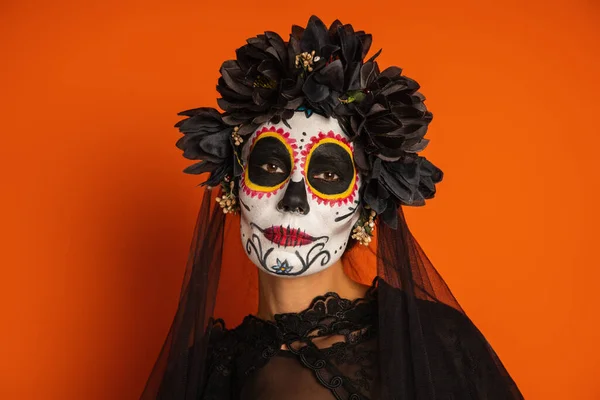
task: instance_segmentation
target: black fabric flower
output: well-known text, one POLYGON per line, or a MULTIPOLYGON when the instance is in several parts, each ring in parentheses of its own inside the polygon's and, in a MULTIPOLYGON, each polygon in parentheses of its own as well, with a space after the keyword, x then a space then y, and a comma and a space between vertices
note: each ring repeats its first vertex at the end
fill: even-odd
POLYGON ((222 66, 217 88, 222 97, 218 101, 219 106, 228 113, 223 118, 226 123, 233 125, 245 125, 240 134, 245 135, 252 132, 256 126, 268 122, 277 123, 284 119, 290 119, 294 112, 304 101, 301 88, 303 81, 299 73, 294 70, 286 44, 276 32, 265 32, 265 34, 249 39, 247 44, 236 50, 237 59, 225 61, 222 66))
POLYGON ((183 115, 189 117, 175 124, 184 135, 176 143, 177 148, 183 150, 183 157, 193 160, 203 160, 184 169, 183 173, 198 174, 209 172, 211 177, 201 185, 217 186, 226 176, 232 174, 233 166, 233 145, 231 141, 231 134, 234 128, 224 123, 220 112, 212 108, 198 108, 181 112, 177 115, 183 115))
POLYGON ((385 161, 397 161, 407 153, 414 153, 423 150, 429 142, 424 138, 427 128, 433 117, 424 104, 425 97, 418 92, 419 86, 417 82, 401 74, 401 69, 397 67, 391 67, 378 74, 376 62, 364 64, 361 72, 364 77, 363 81, 365 86, 359 100, 340 104, 335 111, 341 116, 340 121, 352 137, 358 137, 365 147, 367 153, 375 153, 385 161))
POLYGON ((442 180, 443 174, 439 168, 417 153, 425 149, 429 141, 424 136, 433 117, 424 104, 425 97, 419 92, 419 84, 412 79, 402 75, 402 69, 393 66, 381 71, 376 61, 381 49, 365 62, 372 40, 372 36, 335 20, 328 29, 318 17, 312 15, 305 28, 293 24, 289 42, 285 42, 278 34, 270 31, 247 40, 247 44, 236 50, 236 59, 223 62, 217 88, 221 96, 217 101, 224 113, 211 108, 202 108, 186 111, 180 114, 189 117, 176 125, 185 136, 176 143, 187 158, 202 161, 187 168, 183 172, 195 174, 210 172, 210 178, 204 183, 215 187, 225 176, 238 177, 242 171, 239 159, 242 146, 248 143, 242 138, 251 134, 262 124, 286 122, 298 109, 336 118, 354 145, 355 164, 365 180, 361 198, 390 226, 395 228, 397 206, 402 205, 420 206, 436 194, 435 184, 442 180))
POLYGON ((443 177, 442 171, 423 157, 416 154, 426 147, 430 140, 424 138, 429 124, 433 117, 424 104, 425 97, 418 92, 419 86, 417 82, 401 74, 401 69, 397 67, 389 67, 381 73, 375 61, 368 61, 361 67, 360 80, 363 90, 349 94, 346 100, 336 107, 339 122, 355 143, 354 155, 356 164, 368 181, 363 193, 365 200, 389 226, 396 227, 396 210, 399 204, 415 206, 425 205, 424 200, 435 196, 435 184, 441 181, 443 177))
POLYGON ((359 73, 363 58, 367 53, 371 44, 371 36, 361 31, 355 33, 351 24, 344 25, 338 20, 334 21, 329 29, 315 16, 311 16, 306 29, 293 25, 289 45, 295 54, 309 53, 314 52, 315 56, 310 73, 306 73, 302 89, 309 106, 327 116, 334 116, 333 110, 340 102, 340 96, 347 91, 360 89, 359 73))
POLYGON ((436 191, 435 184, 441 181, 443 177, 443 172, 424 157, 412 154, 403 157, 401 161, 395 162, 385 162, 379 158, 375 158, 372 169, 369 173, 363 194, 365 202, 378 214, 382 221, 395 229, 397 224, 396 215, 397 207, 401 204, 413 206, 421 206, 425 204, 425 199, 432 198, 436 191))

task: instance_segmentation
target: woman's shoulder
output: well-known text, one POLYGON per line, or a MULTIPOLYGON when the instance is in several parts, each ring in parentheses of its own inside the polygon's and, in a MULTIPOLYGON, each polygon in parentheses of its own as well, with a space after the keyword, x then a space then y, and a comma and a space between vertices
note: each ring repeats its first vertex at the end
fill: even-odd
POLYGON ((457 326, 471 322, 467 315, 463 311, 457 303, 454 305, 448 304, 438 299, 434 299, 423 291, 423 294, 414 294, 409 296, 404 289, 393 286, 380 277, 376 277, 377 287, 380 301, 391 307, 398 308, 402 308, 406 306, 408 301, 414 301, 419 313, 424 319, 420 323, 426 323, 445 324, 457 326))
POLYGON ((440 300, 429 299, 425 296, 409 296, 404 290, 391 286, 381 279, 378 285, 382 307, 379 311, 388 316, 392 313, 389 309, 402 309, 406 311, 409 307, 408 302, 413 302, 417 311, 417 315, 412 315, 411 319, 416 322, 414 318, 418 318, 419 328, 427 346, 438 351, 449 352, 459 352, 463 355, 479 353, 497 359, 496 355, 481 331, 458 304, 447 304, 440 300))

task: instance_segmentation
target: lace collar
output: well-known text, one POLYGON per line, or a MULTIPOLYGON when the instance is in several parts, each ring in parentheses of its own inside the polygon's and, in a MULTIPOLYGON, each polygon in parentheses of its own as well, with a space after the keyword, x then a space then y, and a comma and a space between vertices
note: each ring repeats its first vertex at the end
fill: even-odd
POLYGON ((347 340, 353 339, 349 335, 353 332, 369 327, 375 324, 377 313, 377 287, 378 277, 375 277, 365 296, 354 300, 350 300, 342 297, 337 292, 328 292, 313 299, 307 308, 299 312, 275 314, 273 320, 265 320, 253 315, 247 315, 239 326, 235 328, 238 338, 244 338, 255 337, 257 329, 264 330, 266 334, 270 334, 286 341, 292 339, 313 338, 335 334, 347 336, 347 340))

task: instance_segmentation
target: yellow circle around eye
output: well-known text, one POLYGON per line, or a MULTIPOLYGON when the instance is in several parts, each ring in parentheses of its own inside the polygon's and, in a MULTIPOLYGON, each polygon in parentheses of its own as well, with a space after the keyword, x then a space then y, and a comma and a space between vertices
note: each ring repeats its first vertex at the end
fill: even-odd
POLYGON ((350 195, 353 191, 356 181, 356 171, 354 163, 352 149, 345 143, 333 138, 324 138, 312 147, 306 157, 304 168, 304 173, 307 178, 306 182, 312 192, 319 197, 326 200, 337 200, 342 199, 350 195), (307 175, 311 157, 313 153, 321 144, 331 143, 337 145, 345 150, 349 154, 353 169, 353 178, 344 192, 336 194, 325 194, 317 190, 311 185, 307 175))
MULTIPOLYGON (((253 142, 252 147, 249 152, 251 152, 255 145, 261 140, 268 137, 272 137, 276 139, 282 143, 285 147, 288 152, 290 159, 291 170, 293 170, 294 162, 293 154, 293 150, 290 145, 280 134, 276 132, 269 131, 261 134, 257 140, 253 142)), ((273 191, 279 188, 290 177, 288 176, 283 182, 278 184, 274 186, 265 186, 259 185, 255 183, 250 180, 249 175, 248 168, 246 168, 244 174, 245 185, 252 190, 263 192, 268 192, 273 191)))

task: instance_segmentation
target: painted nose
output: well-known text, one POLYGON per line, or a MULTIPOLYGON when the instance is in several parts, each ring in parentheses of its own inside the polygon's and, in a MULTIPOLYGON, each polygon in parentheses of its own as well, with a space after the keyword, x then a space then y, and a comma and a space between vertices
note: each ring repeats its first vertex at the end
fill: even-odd
POLYGON ((304 178, 299 182, 295 182, 290 180, 283 197, 277 204, 277 210, 283 212, 293 212, 305 215, 310 211, 310 208, 307 199, 305 184, 304 178))

